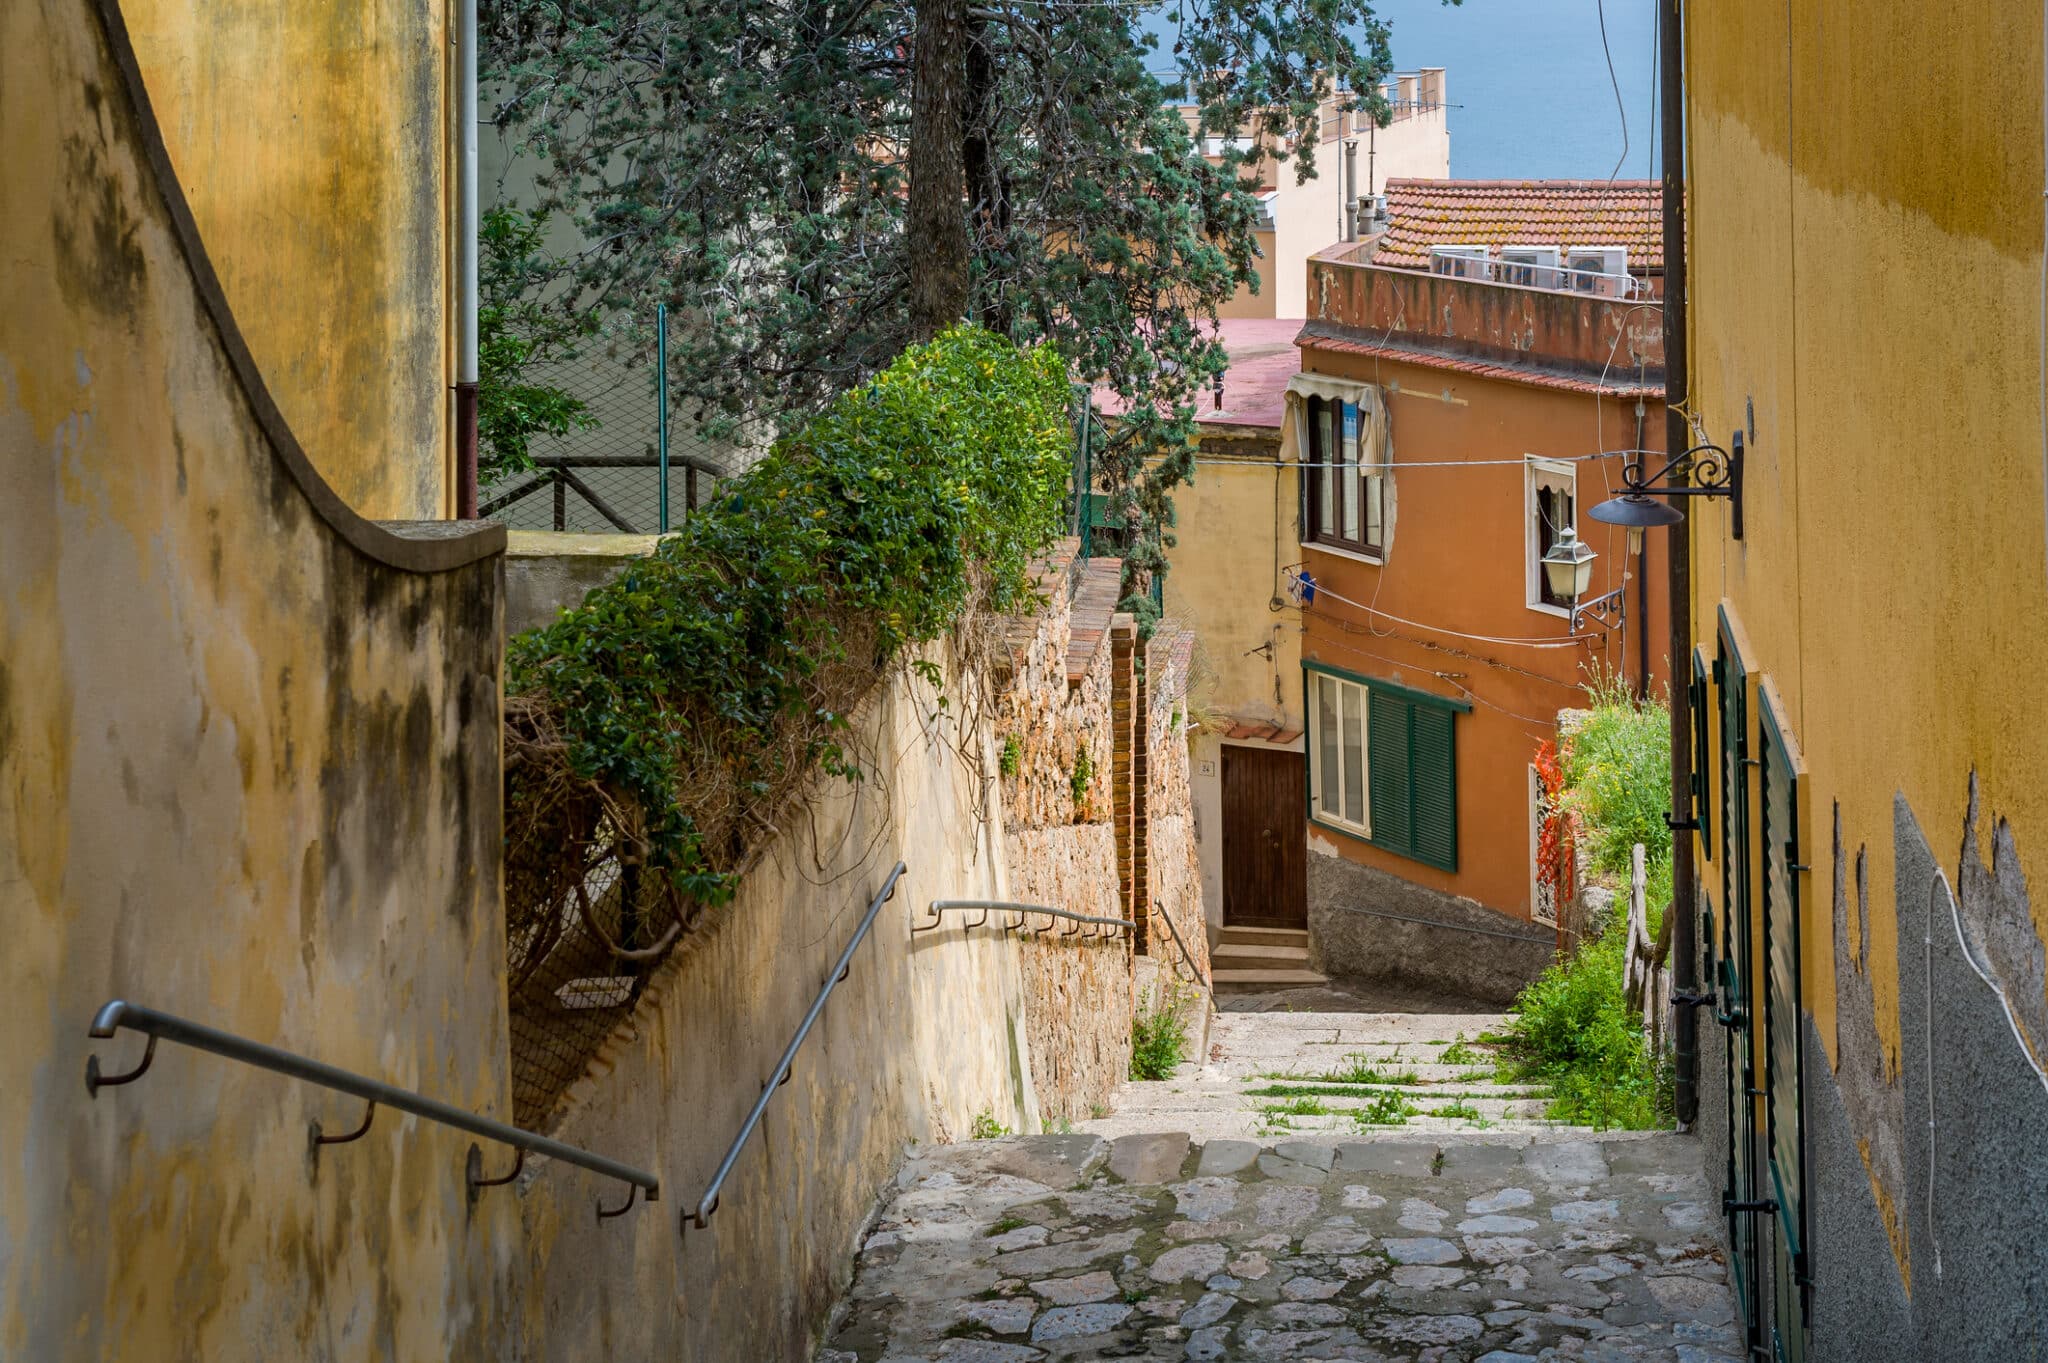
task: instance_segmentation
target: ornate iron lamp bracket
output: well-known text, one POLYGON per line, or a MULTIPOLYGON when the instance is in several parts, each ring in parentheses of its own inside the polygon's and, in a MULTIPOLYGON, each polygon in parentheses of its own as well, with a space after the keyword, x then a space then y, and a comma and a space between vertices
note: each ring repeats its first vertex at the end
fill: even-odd
POLYGON ((1689 448, 1674 457, 1655 473, 1645 477, 1640 453, 1623 465, 1622 475, 1627 494, 1665 498, 1686 497, 1719 497, 1731 500, 1731 531, 1734 539, 1743 538, 1743 475, 1745 451, 1745 433, 1738 429, 1731 437, 1729 450, 1709 442, 1689 448), (1670 484, 1662 480, 1675 477, 1680 481, 1670 484))
POLYGON ((1575 635, 1587 620, 1597 621, 1603 628, 1611 630, 1621 625, 1625 617, 1625 587, 1617 587, 1607 593, 1575 603, 1572 608, 1569 621, 1569 631, 1575 635))

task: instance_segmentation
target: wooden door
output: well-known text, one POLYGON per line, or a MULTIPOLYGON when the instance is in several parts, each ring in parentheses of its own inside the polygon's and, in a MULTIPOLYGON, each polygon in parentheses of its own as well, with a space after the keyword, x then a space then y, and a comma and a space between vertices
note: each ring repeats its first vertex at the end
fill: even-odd
POLYGON ((1222 748, 1222 847, 1225 925, 1306 928, 1306 791, 1303 753, 1228 746, 1222 748))

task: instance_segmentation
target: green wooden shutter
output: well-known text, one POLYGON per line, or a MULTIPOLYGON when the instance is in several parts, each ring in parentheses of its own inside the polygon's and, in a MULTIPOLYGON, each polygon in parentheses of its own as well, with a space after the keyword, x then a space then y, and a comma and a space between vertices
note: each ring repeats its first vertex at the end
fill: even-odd
POLYGON ((1410 805, 1411 788, 1410 731, 1413 703, 1377 689, 1368 689, 1368 714, 1367 737, 1371 840, 1403 855, 1412 855, 1414 825, 1410 805))
POLYGON ((1708 665, 1702 653, 1695 648, 1689 691, 1690 716, 1692 723, 1692 750, 1690 784, 1693 818, 1699 826, 1698 846, 1708 860, 1713 857, 1713 812, 1711 806, 1711 768, 1716 756, 1709 751, 1708 680, 1708 665))
POLYGON ((1420 704, 1410 706, 1412 728, 1411 771, 1413 812, 1412 834, 1414 858, 1446 870, 1456 870, 1457 858, 1453 713, 1434 707, 1420 704))

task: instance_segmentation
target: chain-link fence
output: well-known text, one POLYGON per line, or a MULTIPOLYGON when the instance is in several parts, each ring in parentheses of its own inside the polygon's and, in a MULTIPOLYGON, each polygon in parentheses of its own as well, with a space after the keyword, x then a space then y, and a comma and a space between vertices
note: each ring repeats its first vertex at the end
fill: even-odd
POLYGON ((677 526, 688 513, 713 497, 717 481, 741 472, 752 456, 739 445, 706 439, 677 408, 663 385, 661 331, 668 324, 662 315, 644 341, 627 333, 593 340, 576 358, 528 370, 524 381, 558 388, 581 402, 591 424, 559 437, 542 435, 532 440, 533 469, 501 476, 480 490, 479 513, 512 529, 610 533, 660 533, 677 526))

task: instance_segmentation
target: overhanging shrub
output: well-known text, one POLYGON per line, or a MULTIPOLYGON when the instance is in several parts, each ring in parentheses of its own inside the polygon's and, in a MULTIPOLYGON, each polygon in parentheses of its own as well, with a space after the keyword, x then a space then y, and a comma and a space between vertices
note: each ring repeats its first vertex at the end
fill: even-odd
POLYGON ((971 610, 1016 608, 1029 593, 1028 562, 1061 532, 1069 467, 1066 374, 1051 351, 1020 349, 982 330, 964 327, 904 353, 889 369, 795 433, 654 551, 551 625, 515 638, 508 649, 506 803, 508 911, 516 968, 550 950, 571 905, 619 960, 658 953, 696 909, 729 899, 744 850, 802 781, 817 770, 859 776, 842 742, 848 713, 908 646, 936 638, 971 610), (669 922, 652 921, 645 903, 592 913, 593 859, 611 858, 638 898, 666 904, 669 922))

